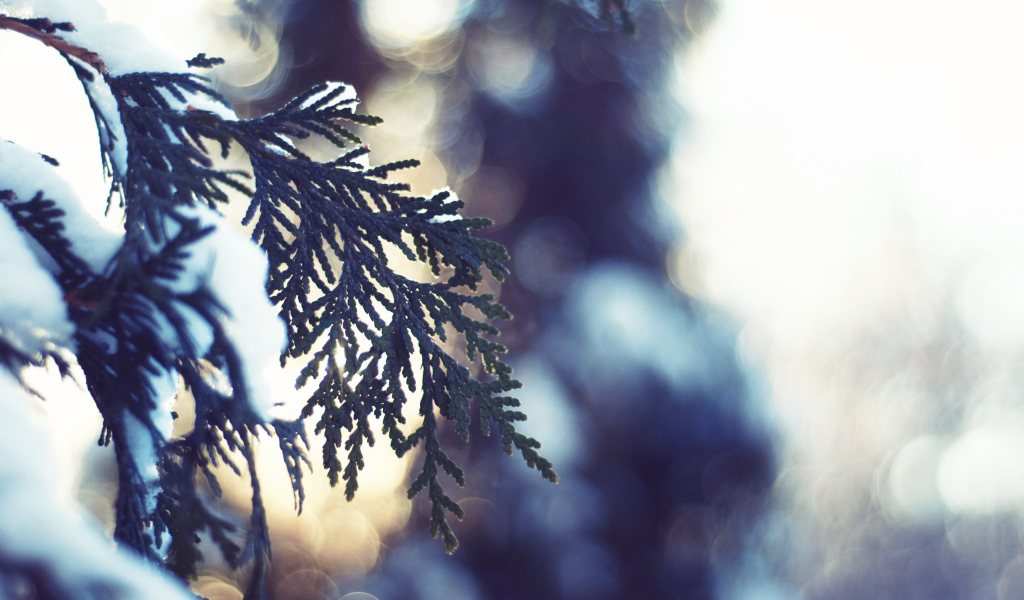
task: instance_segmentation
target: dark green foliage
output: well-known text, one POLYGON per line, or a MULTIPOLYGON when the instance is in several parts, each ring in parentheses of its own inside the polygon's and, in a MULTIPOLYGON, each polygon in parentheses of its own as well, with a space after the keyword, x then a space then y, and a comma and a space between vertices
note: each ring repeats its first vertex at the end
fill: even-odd
MULTIPOLYGON (((308 443, 304 422, 264 422, 248 402, 240 360, 222 323, 227 311, 206 288, 177 292, 174 284, 189 267, 190 247, 213 232, 186 209, 199 202, 215 208, 232 188, 252 197, 245 219, 272 264, 266 288, 287 326, 290 341, 281 361, 302 361, 297 387, 315 381, 301 418, 319 417, 314 430, 326 438, 323 461, 332 485, 344 480, 347 499, 356 493, 364 443, 373 445, 377 426, 399 457, 424 442, 424 464, 408 488, 410 498, 426 488, 431 506, 430 534, 441 535, 449 553, 458 545, 445 514, 463 516, 462 508, 442 488, 441 471, 463 486, 464 473, 439 446, 437 414, 449 421, 463 441, 469 438, 471 401, 477 400, 485 436, 495 423, 506 453, 519 449, 529 465, 553 482, 557 479, 550 462, 537 454, 538 442, 515 431, 517 401, 503 395, 519 386, 500 356, 506 349, 491 339, 499 331, 487 321, 511 317, 491 295, 474 293, 486 273, 501 281, 508 256, 501 245, 470 235, 489 221, 458 217, 461 204, 444 191, 429 198, 410 195, 406 185, 387 181, 389 172, 416 166, 413 160, 368 168, 357 161, 368 152, 353 129, 380 124, 380 119, 354 113, 355 101, 342 85, 315 87, 273 114, 247 121, 226 120, 200 106, 227 101, 193 74, 137 73, 112 78, 65 54, 83 85, 96 118, 104 164, 125 213, 125 242, 100 273, 75 256, 62 232, 61 211, 41 193, 27 202, 4 196, 13 218, 54 258, 76 330, 77 358, 105 424, 100 443, 115 445, 119 475, 115 537, 123 545, 157 562, 157 549, 170 536, 165 565, 183 578, 194 577, 202 556, 197 543, 208 535, 232 566, 253 565, 246 599, 261 598, 270 556, 269 536, 252 446, 261 433, 277 435, 300 512, 304 497, 302 481, 308 443), (165 440, 153 421, 153 377, 174 372, 195 400, 195 426, 181 438, 165 440), (213 469, 222 462, 241 475, 238 455, 244 458, 253 491, 248 533, 242 540, 235 523, 212 512, 203 495, 221 493, 213 469), (154 511, 147 508, 152 497, 129 443, 131 417, 149 431, 161 476, 154 511), (213 143, 224 158, 235 142, 250 156, 252 175, 216 169, 208 147, 213 143), (422 282, 399 274, 388 264, 388 247, 429 266, 434 280, 422 282), (318 135, 344 150, 336 160, 317 162, 300 151, 295 141, 318 135), (114 94, 126 139, 119 141, 96 96, 101 82, 114 94), (198 315, 213 334, 210 349, 199 349, 189 317, 198 315), (405 436, 403 407, 413 401, 423 422, 405 436), (127 145, 127 169, 122 174, 115 157, 119 142, 127 145), (457 341, 466 352, 464 364, 452 354, 457 341)), ((190 64, 206 68, 217 62, 200 54, 190 64)))
MULTIPOLYGON (((61 270, 59 281, 65 289, 82 281, 88 270, 83 261, 70 252, 71 243, 60 234, 65 226, 58 220, 64 213, 51 201, 45 199, 40 191, 29 201, 20 201, 12 190, 0 190, 0 202, 8 211, 19 228, 48 248, 51 256, 61 270)), ((68 376, 69 366, 61 352, 44 352, 44 356, 33 356, 25 352, 12 342, 0 335, 0 364, 17 376, 23 367, 30 365, 42 365, 44 357, 54 361, 62 376, 68 376)))
POLYGON ((224 64, 225 60, 223 58, 215 57, 207 57, 205 53, 199 53, 197 56, 186 61, 189 67, 198 68, 211 68, 218 65, 224 64))
POLYGON ((358 471, 363 467, 362 445, 375 443, 370 416, 381 420, 381 430, 399 457, 425 439, 425 463, 409 490, 410 498, 427 486, 432 507, 431 534, 443 534, 449 552, 458 545, 445 519, 445 509, 461 518, 463 512, 440 485, 438 467, 463 485, 463 473, 439 447, 434 411, 453 423, 459 436, 468 440, 471 399, 478 399, 486 435, 490 421, 497 423, 507 453, 518 447, 528 462, 553 482, 557 479, 550 463, 536 453, 537 442, 515 432, 513 422, 525 417, 502 408, 511 402, 498 396, 519 386, 500 357, 505 348, 486 337, 498 334, 494 326, 465 314, 464 307, 471 306, 487 319, 507 319, 511 316, 488 294, 472 295, 486 270, 499 281, 505 276, 507 255, 501 245, 469 235, 472 230, 488 225, 487 220, 458 218, 461 201, 450 202, 447 191, 428 198, 407 195, 407 185, 385 181, 388 172, 416 165, 414 160, 367 168, 355 161, 369 150, 360 145, 328 163, 312 161, 292 141, 319 134, 341 148, 362 142, 349 128, 352 124, 375 125, 381 121, 353 113, 354 99, 345 95, 345 86, 318 86, 293 100, 278 112, 256 119, 223 125, 250 155, 257 187, 244 222, 255 223, 253 236, 267 253, 273 266, 267 288, 289 327, 288 357, 306 362, 296 385, 321 378, 303 413, 308 417, 323 409, 315 430, 326 437, 323 460, 332 484, 344 479, 348 499, 356 492, 358 471), (388 266, 386 246, 398 248, 408 260, 427 262, 438 281, 421 283, 398 274, 388 266), (490 381, 479 381, 442 346, 448 339, 447 327, 463 340, 469 361, 479 360, 490 381), (409 394, 418 392, 422 425, 407 437, 399 429, 409 394), (339 455, 343 445, 348 454, 344 462, 339 455))
POLYGON ((11 193, 4 205, 19 228, 37 240, 48 252, 60 269, 61 286, 65 289, 75 289, 84 284, 90 277, 90 269, 82 260, 71 251, 71 244, 62 234, 64 226, 60 219, 64 214, 53 201, 44 199, 43 193, 39 192, 30 201, 18 201, 11 193))

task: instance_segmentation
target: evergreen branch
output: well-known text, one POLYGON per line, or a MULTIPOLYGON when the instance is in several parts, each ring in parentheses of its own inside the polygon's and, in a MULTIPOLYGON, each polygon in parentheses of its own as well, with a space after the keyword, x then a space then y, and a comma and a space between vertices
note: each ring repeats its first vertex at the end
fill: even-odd
POLYGON ((273 266, 267 287, 289 328, 288 358, 305 361, 297 385, 320 378, 303 411, 307 417, 322 409, 315 431, 325 436, 323 463, 332 486, 344 480, 346 497, 351 499, 358 487, 357 477, 364 464, 361 447, 374 442, 369 416, 380 418, 382 431, 400 456, 424 440, 425 467, 409 488, 410 497, 427 488, 432 508, 431 534, 442 536, 449 552, 458 545, 444 515, 463 513, 437 480, 438 467, 463 485, 464 473, 440 448, 434 411, 452 423, 459 436, 468 440, 471 400, 480 402, 482 416, 497 424, 507 453, 519 448, 530 467, 537 468, 547 480, 558 481, 550 462, 538 454, 539 443, 515 430, 514 422, 526 417, 503 408, 513 401, 498 395, 520 387, 500 357, 505 348, 490 339, 498 329, 466 314, 465 307, 473 307, 487 319, 509 319, 510 315, 491 295, 462 293, 462 289, 474 290, 487 270, 500 282, 506 273, 507 252, 500 245, 470 235, 490 221, 458 218, 457 210, 463 205, 443 191, 430 198, 406 195, 406 186, 385 181, 390 171, 415 166, 417 161, 401 161, 367 169, 353 161, 368 151, 362 145, 327 163, 312 161, 292 141, 318 135, 345 149, 348 141, 361 145, 340 123, 378 123, 374 118, 355 118, 343 85, 314 87, 275 113, 251 121, 229 122, 222 125, 250 156, 256 187, 243 223, 254 223, 253 237, 267 253, 273 266), (397 247, 407 259, 428 264, 438 281, 426 284, 397 274, 388 264, 386 245, 397 247), (447 327, 462 339, 469 360, 479 359, 491 382, 478 381, 442 346, 447 340, 447 327), (419 411, 424 423, 407 439, 398 428, 408 396, 420 386, 419 411))
MULTIPOLYGON (((245 598, 261 598, 270 558, 269 535, 251 443, 260 428, 277 433, 300 511, 304 497, 301 464, 309 462, 299 441, 308 449, 303 422, 265 424, 249 405, 241 362, 223 328, 224 309, 205 291, 174 292, 195 244, 211 231, 183 214, 183 207, 227 201, 224 185, 253 195, 244 222, 254 223, 253 237, 271 260, 267 291, 289 328, 289 344, 282 358, 305 362, 298 383, 320 379, 302 414, 323 410, 315 429, 326 436, 323 459, 332 486, 343 480, 347 499, 353 498, 364 463, 362 446, 375 443, 370 419, 375 417, 399 457, 424 442, 424 467, 409 487, 410 498, 426 488, 431 506, 430 534, 442 537, 449 553, 459 544, 446 516, 464 517, 462 509, 444 490, 438 476, 442 471, 464 486, 464 472, 440 447, 436 414, 451 422, 460 438, 468 440, 471 402, 476 399, 485 418, 497 424, 506 453, 515 448, 550 481, 557 481, 550 463, 535 452, 540 444, 514 430, 523 414, 505 409, 516 401, 499 395, 519 387, 500 356, 506 349, 491 339, 498 329, 465 313, 469 307, 491 320, 511 317, 490 295, 473 293, 487 271, 500 282, 507 272, 504 247, 471 235, 490 221, 458 217, 462 204, 443 191, 429 198, 408 195, 408 185, 386 181, 389 172, 417 165, 410 159, 366 169, 354 160, 368 151, 351 127, 380 124, 380 118, 354 114, 355 100, 342 85, 318 85, 269 116, 234 122, 195 107, 196 99, 228 102, 194 74, 137 73, 103 79, 114 96, 125 140, 115 140, 114 125, 97 101, 93 71, 104 74, 104 65, 87 54, 49 39, 45 23, 30 25, 4 17, 7 28, 29 29, 62 52, 82 82, 96 117, 104 163, 113 173, 112 193, 119 190, 125 211, 125 242, 103 274, 83 271, 55 224, 60 215, 41 196, 11 207, 59 264, 66 295, 75 299, 72 318, 78 327, 79 360, 106 427, 101 442, 115 442, 120 476, 116 539, 154 560, 154 544, 164 533, 172 537, 167 566, 185 578, 194 576, 200 558, 198 533, 207 530, 231 565, 254 564, 245 598), (212 470, 221 460, 240 475, 233 454, 245 459, 253 492, 248 538, 241 549, 231 536, 233 525, 206 510, 196 482, 201 473, 214 495, 221 489, 212 470), (186 436, 167 444, 153 423, 154 397, 150 377, 163 371, 178 372, 195 399, 195 428, 186 436), (160 490, 153 513, 146 508, 150 492, 128 449, 124 420, 129 413, 148 429, 160 465, 160 490), (210 141, 224 158, 235 141, 249 154, 255 186, 251 191, 240 178, 248 175, 216 169, 210 157, 210 141), (398 274, 388 265, 387 246, 395 247, 408 259, 429 265, 436 282, 421 282, 398 274), (295 141, 318 135, 347 152, 332 162, 320 163, 302 153, 295 141), (469 361, 479 360, 488 381, 478 379, 445 348, 451 331, 462 340, 469 361), (421 425, 407 437, 400 431, 404 406, 418 390, 421 425), (206 348, 195 338, 194 315, 209 329, 214 341, 206 348), (113 156, 118 143, 123 143, 127 162, 124 174, 113 156)), ((197 55, 196 67, 213 62, 197 55)))

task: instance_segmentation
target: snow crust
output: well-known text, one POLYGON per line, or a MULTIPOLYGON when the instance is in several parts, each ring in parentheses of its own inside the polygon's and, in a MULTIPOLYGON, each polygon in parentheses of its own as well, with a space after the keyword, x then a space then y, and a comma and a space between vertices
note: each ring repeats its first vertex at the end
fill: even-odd
POLYGON ((195 598, 184 587, 131 555, 114 550, 109 540, 77 510, 60 502, 53 473, 57 466, 49 447, 46 433, 40 422, 42 415, 31 406, 33 402, 6 368, 0 368, 0 459, 0 514, 5 515, 0 521, 0 552, 7 561, 29 565, 44 571, 49 581, 70 599, 85 598, 100 590, 110 591, 104 597, 156 600, 189 600, 195 598))

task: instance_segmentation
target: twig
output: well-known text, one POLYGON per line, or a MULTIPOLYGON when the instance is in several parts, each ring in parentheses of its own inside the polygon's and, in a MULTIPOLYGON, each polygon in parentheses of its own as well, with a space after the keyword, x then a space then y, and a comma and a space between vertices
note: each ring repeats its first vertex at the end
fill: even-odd
POLYGON ((36 39, 47 45, 82 61, 91 66, 101 73, 107 73, 105 64, 96 53, 84 48, 69 43, 58 36, 40 31, 28 25, 22 21, 5 15, 0 15, 0 29, 7 29, 36 39))

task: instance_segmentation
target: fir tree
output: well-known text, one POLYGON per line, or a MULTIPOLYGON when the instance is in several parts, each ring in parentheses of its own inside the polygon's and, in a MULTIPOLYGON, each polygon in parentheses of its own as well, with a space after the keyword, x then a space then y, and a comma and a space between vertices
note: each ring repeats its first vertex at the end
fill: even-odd
MULTIPOLYGON (((111 183, 108 208, 124 211, 124 235, 107 234, 85 213, 81 202, 53 172, 55 160, 0 142, 0 225, 9 227, 3 261, 23 257, 25 276, 40 279, 38 296, 0 306, 0 359, 15 378, 25 366, 54 361, 65 374, 78 365, 104 422, 100 443, 114 446, 118 471, 115 538, 118 544, 188 580, 201 562, 200 536, 212 540, 232 567, 252 569, 246 598, 261 598, 271 550, 253 451, 257 439, 279 443, 301 512, 308 443, 305 419, 315 419, 314 431, 326 438, 322 460, 332 485, 344 482, 347 499, 356 494, 364 447, 383 436, 399 457, 422 445, 423 464, 407 489, 410 498, 424 491, 430 500, 430 531, 451 553, 459 545, 446 516, 464 513, 442 486, 442 471, 462 486, 465 474, 439 445, 439 416, 467 441, 475 402, 484 436, 496 431, 507 454, 517 451, 547 480, 558 481, 551 464, 538 453, 539 443, 515 430, 515 422, 526 419, 509 393, 520 386, 501 357, 494 321, 511 317, 491 295, 475 292, 486 273, 500 281, 506 273, 504 247, 472 235, 489 221, 458 216, 462 203, 446 190, 425 198, 387 178, 394 171, 417 166, 413 160, 369 167, 357 127, 380 125, 380 119, 357 113, 355 91, 340 83, 317 85, 272 114, 240 121, 206 78, 195 72, 223 61, 200 54, 179 68, 144 51, 81 7, 56 3, 42 14, 42 2, 0 3, 0 28, 31 37, 59 52, 80 82, 95 116, 103 166, 111 183), (222 463, 251 479, 253 508, 245 533, 211 511, 203 490, 220 491, 214 468, 222 463), (313 385, 299 421, 273 420, 266 366, 277 361, 302 365, 296 386, 313 385), (195 427, 183 437, 170 438, 171 412, 180 382, 195 400, 195 427), (232 189, 251 198, 243 223, 252 226, 251 242, 233 231, 218 212, 232 189), (388 262, 389 247, 429 266, 435 279, 421 282, 399 274, 388 262), (336 158, 322 163, 301 152, 299 140, 319 135, 339 148, 336 158), (215 164, 234 144, 246 151, 252 169, 226 172, 215 164), (407 403, 414 403, 421 421, 407 436, 401 427, 407 403), (465 351, 464 361, 451 350, 456 339, 465 351)), ((17 549, 0 548, 0 569, 27 577, 40 598, 132 597, 129 586, 112 575, 103 591, 49 579, 43 558, 19 562, 17 549)))

